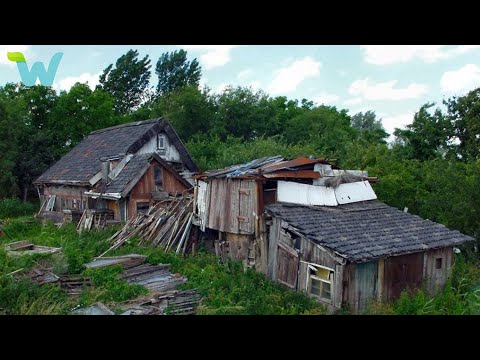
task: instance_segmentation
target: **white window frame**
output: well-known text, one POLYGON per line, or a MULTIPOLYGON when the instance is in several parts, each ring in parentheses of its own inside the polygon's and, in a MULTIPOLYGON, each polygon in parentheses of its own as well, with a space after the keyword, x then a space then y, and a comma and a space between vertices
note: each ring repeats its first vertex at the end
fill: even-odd
POLYGON ((157 147, 156 145, 157 150, 165 150, 166 146, 165 145, 165 136, 162 134, 157 134, 157 147))
POLYGON ((331 268, 317 264, 313 263, 305 262, 307 265, 306 288, 308 294, 325 303, 333 304, 334 300, 334 290, 335 270, 331 268), (330 284, 330 299, 323 298, 321 295, 322 293, 322 289, 320 289, 320 296, 316 295, 311 292, 311 279, 319 281, 322 283, 326 283, 330 284), (331 275, 331 279, 328 281, 317 276, 311 274, 311 270, 317 271, 319 267, 320 268, 330 271, 331 275))

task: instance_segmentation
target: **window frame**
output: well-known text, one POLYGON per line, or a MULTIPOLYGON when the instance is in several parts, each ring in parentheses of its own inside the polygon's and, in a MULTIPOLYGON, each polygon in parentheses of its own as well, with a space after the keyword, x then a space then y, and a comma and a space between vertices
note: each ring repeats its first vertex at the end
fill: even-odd
POLYGON ((165 145, 165 136, 162 134, 157 134, 156 149, 159 150, 165 150, 166 146, 165 145), (162 143, 160 147, 160 139, 162 143))
POLYGON ((312 296, 324 303, 330 304, 334 304, 334 294, 335 274, 335 270, 331 268, 321 265, 309 262, 305 262, 307 266, 306 287, 308 295, 312 296), (319 268, 324 269, 329 271, 329 281, 312 274, 311 271, 318 271, 319 268), (312 279, 319 281, 321 285, 320 290, 320 295, 317 295, 311 292, 312 286, 312 279), (330 299, 322 297, 323 289, 323 284, 325 283, 330 284, 330 299))

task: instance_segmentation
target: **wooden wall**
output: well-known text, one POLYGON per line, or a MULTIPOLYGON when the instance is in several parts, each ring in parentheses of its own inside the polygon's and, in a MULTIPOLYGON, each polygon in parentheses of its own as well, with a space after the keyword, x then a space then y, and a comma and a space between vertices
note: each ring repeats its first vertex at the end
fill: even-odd
MULTIPOLYGON (((317 244, 308 240, 302 236, 298 236, 285 229, 289 225, 277 217, 273 217, 269 232, 269 237, 268 242, 269 246, 268 257, 267 276, 273 280, 278 281, 280 276, 290 281, 295 278, 290 272, 293 271, 291 265, 296 265, 297 269, 295 285, 294 289, 302 292, 307 292, 308 264, 310 263, 323 266, 334 270, 334 278, 332 286, 333 296, 332 304, 326 304, 333 308, 340 308, 342 305, 342 289, 344 265, 343 260, 328 250, 323 248, 317 244), (288 272, 288 274, 278 274, 279 271, 288 272), (294 252, 298 253, 298 259, 295 259, 294 252), (290 259, 290 265, 286 264, 288 259, 290 259)), ((281 282, 290 287, 289 285, 281 282)))
POLYGON ((428 292, 433 295, 441 289, 446 283, 451 270, 453 254, 452 246, 447 248, 444 248, 435 250, 431 250, 425 253, 424 254, 424 264, 423 273, 425 285, 428 292), (441 259, 440 269, 437 268, 437 259, 441 259))
POLYGON ((209 190, 209 194, 207 214, 208 219, 206 219, 208 228, 224 232, 236 234, 255 234, 255 214, 258 214, 257 207, 257 191, 256 182, 251 180, 246 180, 222 178, 220 179, 212 179, 208 184, 209 190))
POLYGON ((358 313, 366 309, 371 302, 377 300, 378 296, 378 288, 384 284, 378 284, 378 261, 372 261, 370 262, 355 264, 349 263, 344 270, 343 280, 344 286, 343 291, 342 302, 354 313, 358 313))
POLYGON ((41 199, 42 203, 47 196, 52 195, 56 195, 54 211, 61 212, 65 209, 73 209, 73 200, 75 200, 76 205, 76 209, 80 210, 84 210, 88 202, 88 198, 83 192, 90 190, 86 187, 74 186, 45 186, 43 190, 43 195, 41 199))
POLYGON ((157 161, 153 159, 150 164, 150 166, 131 191, 128 198, 127 213, 128 219, 137 216, 137 203, 142 202, 148 202, 150 206, 153 205, 151 193, 156 191, 154 179, 154 167, 157 166, 162 169, 162 183, 163 191, 175 193, 176 192, 181 193, 188 188, 170 172, 166 169, 157 161))

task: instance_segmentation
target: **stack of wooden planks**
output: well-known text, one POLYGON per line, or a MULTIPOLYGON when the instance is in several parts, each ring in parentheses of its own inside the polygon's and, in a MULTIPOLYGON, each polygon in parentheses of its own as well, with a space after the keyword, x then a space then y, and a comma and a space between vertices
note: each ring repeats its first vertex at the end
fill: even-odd
POLYGON ((140 214, 136 217, 128 221, 124 227, 112 236, 109 240, 112 244, 111 248, 99 256, 100 258, 110 251, 119 248, 126 242, 135 237, 140 237, 139 245, 145 245, 149 244, 156 247, 161 246, 167 251, 172 250, 178 253, 186 254, 192 247, 193 241, 191 235, 193 215, 193 199, 192 195, 188 194, 182 197, 166 200, 158 203, 154 206, 150 208, 146 214, 140 214))

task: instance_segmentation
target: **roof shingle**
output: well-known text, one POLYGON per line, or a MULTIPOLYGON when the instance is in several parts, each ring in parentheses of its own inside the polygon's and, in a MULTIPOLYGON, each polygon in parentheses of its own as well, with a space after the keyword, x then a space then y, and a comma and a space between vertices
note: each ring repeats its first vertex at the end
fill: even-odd
POLYGON ((417 252, 449 246, 454 246, 474 239, 455 230, 451 230, 442 225, 399 210, 376 200, 341 205, 336 207, 311 207, 292 204, 285 204, 279 203, 268 205, 266 208, 269 213, 287 222, 306 238, 334 251, 352 262, 365 262, 377 258, 417 252))

